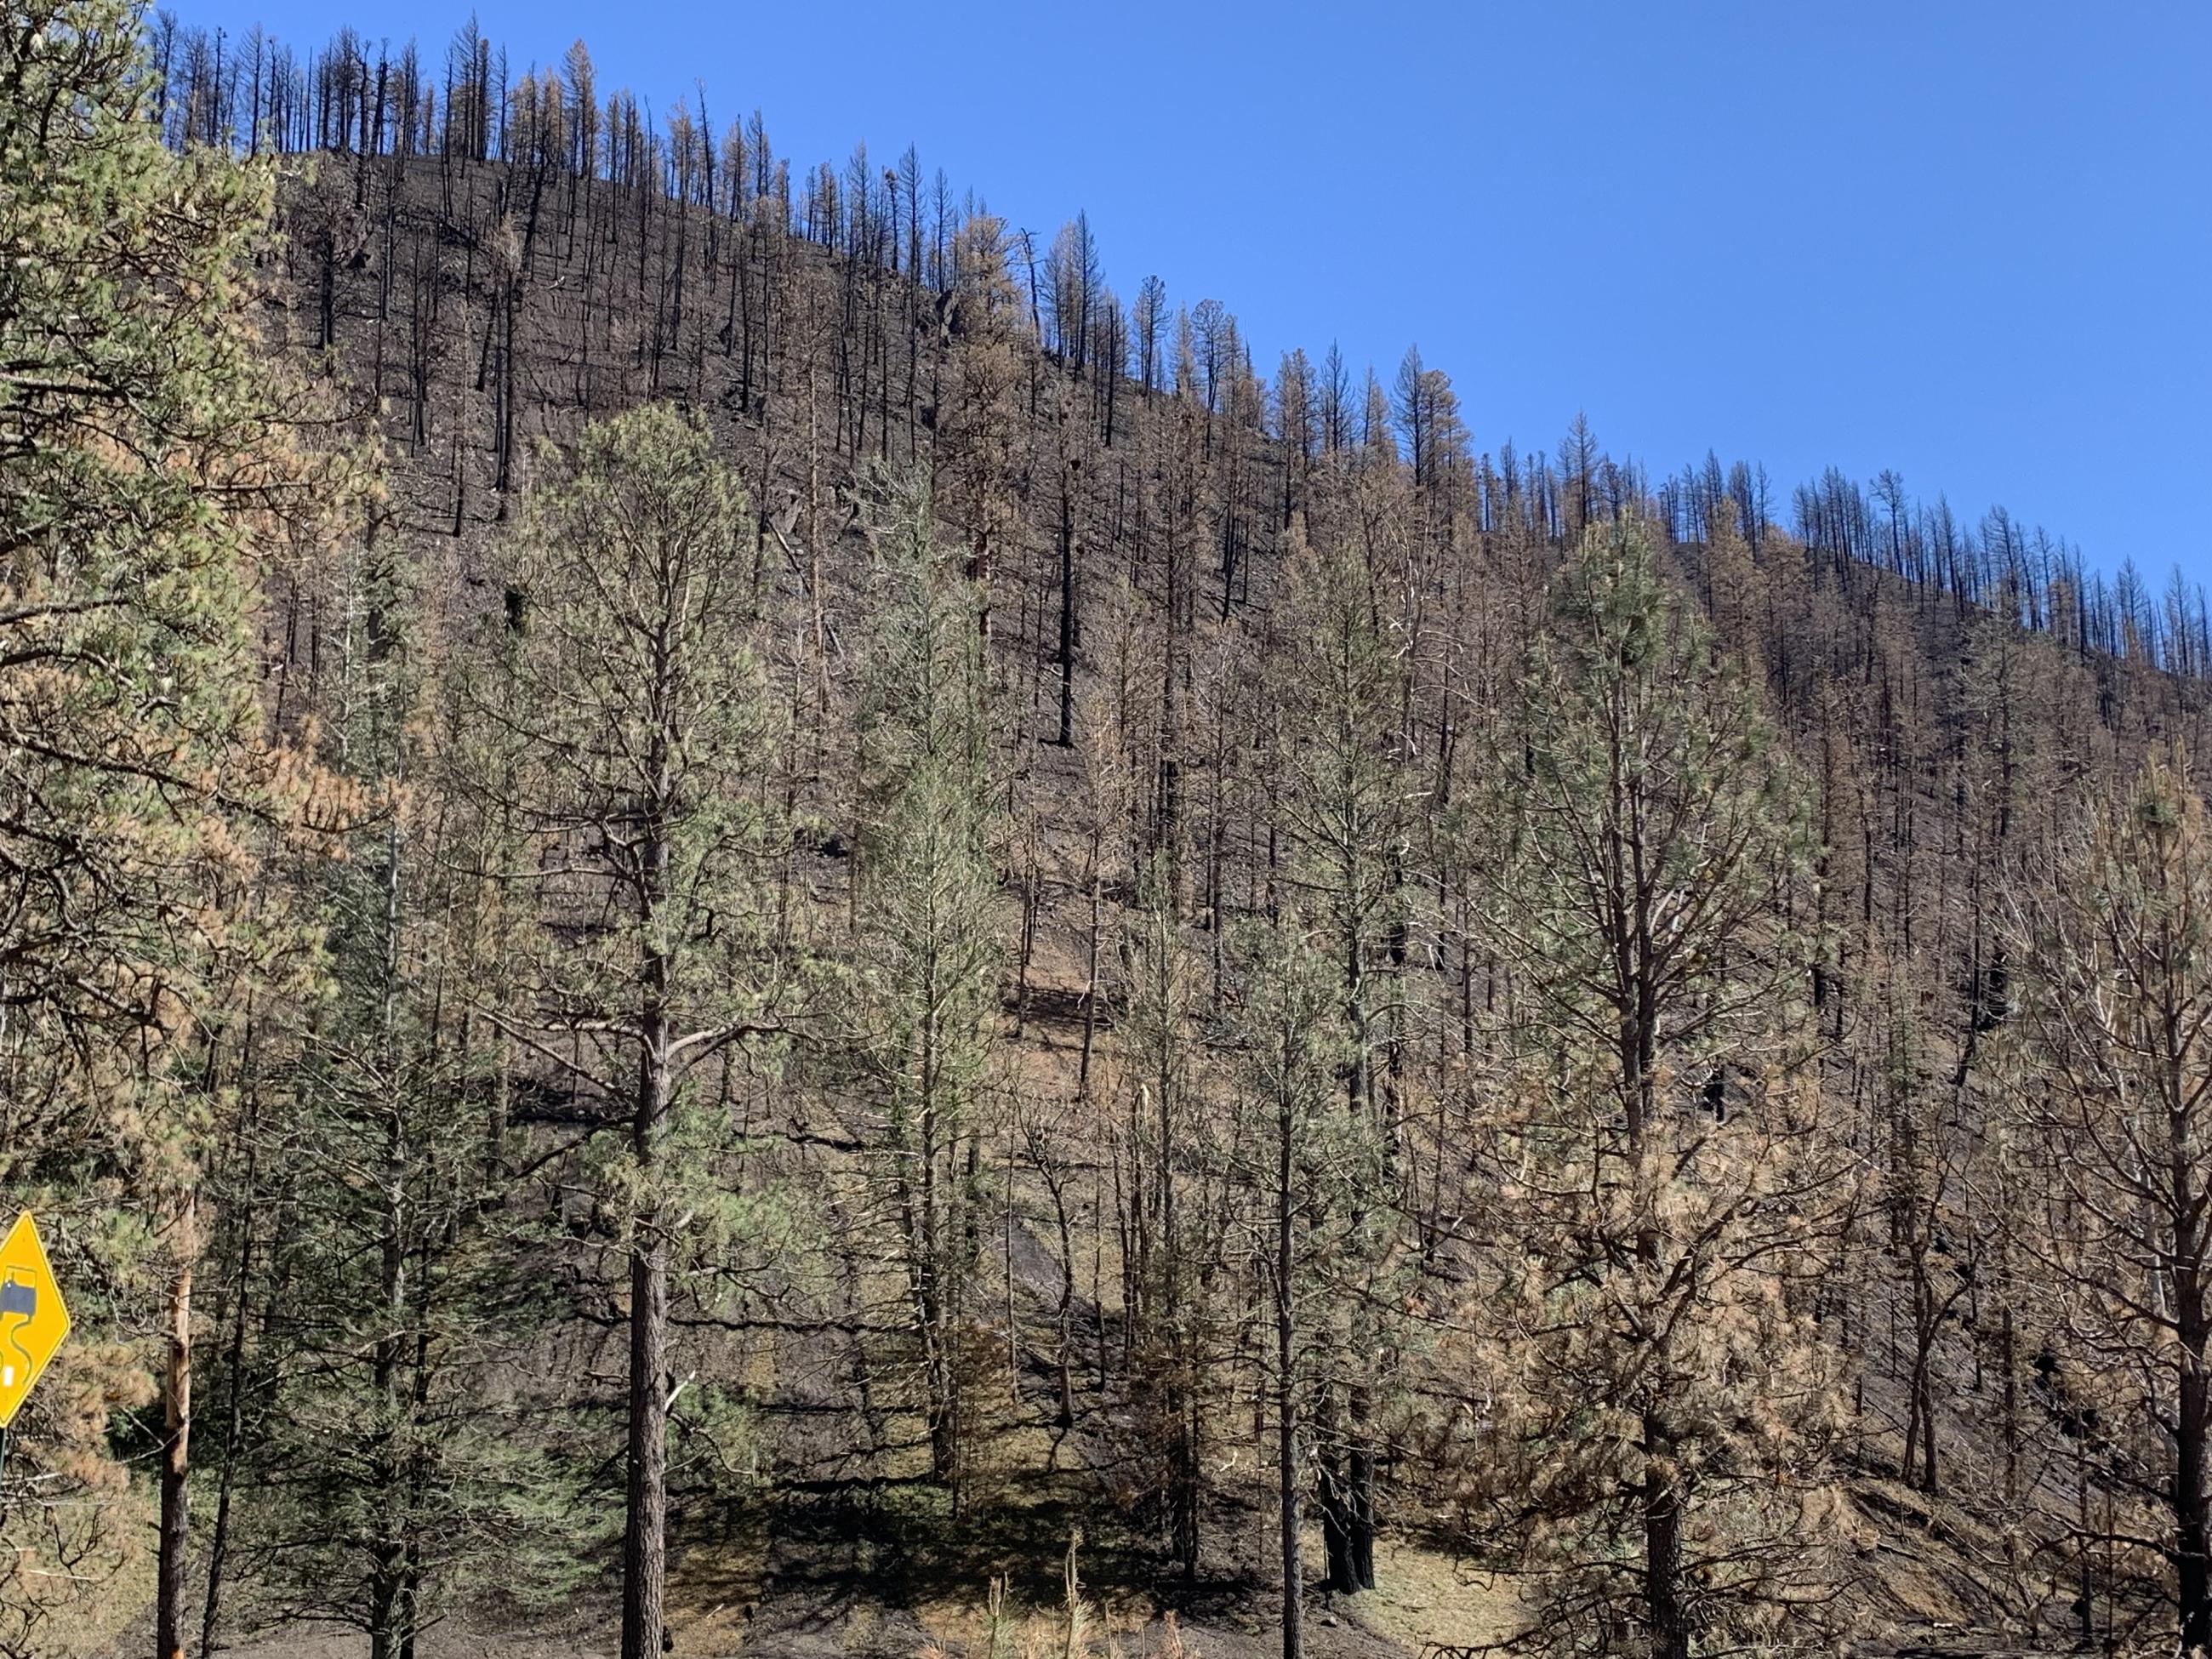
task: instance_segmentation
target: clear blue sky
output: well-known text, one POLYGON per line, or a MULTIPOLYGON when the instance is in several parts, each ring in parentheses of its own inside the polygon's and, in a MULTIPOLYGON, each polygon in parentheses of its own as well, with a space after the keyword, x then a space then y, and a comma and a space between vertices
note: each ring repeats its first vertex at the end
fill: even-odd
MULTIPOLYGON (((860 138, 884 162, 908 143, 1013 222, 1044 233, 1085 208, 1121 294, 1156 270, 1181 303, 1216 296, 1240 317, 1263 374, 1292 343, 1392 370, 1409 342, 1452 376, 1477 443, 1551 447, 1579 407, 1608 447, 1665 473, 1706 451, 1764 460, 1784 490, 1832 462, 1863 478, 1887 465, 1971 517, 1994 501, 2081 544, 2094 563, 2212 576, 2212 536, 2202 507, 2212 452, 2212 0, 2121 0, 2120 3, 1638 0, 1179 3, 656 3, 654 0, 483 0, 477 14, 518 71, 586 39, 607 87, 625 82, 662 110, 703 80, 717 123, 759 106, 780 151, 799 163, 843 158, 860 138)), ((368 37, 440 46, 467 10, 417 0, 182 0, 184 19, 240 33, 256 21, 304 47, 349 21, 368 37)))

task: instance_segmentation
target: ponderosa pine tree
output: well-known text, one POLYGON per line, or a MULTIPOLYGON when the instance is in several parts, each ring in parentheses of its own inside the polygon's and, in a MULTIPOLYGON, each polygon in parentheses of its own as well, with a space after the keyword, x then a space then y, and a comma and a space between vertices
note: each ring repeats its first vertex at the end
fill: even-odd
POLYGON ((1206 1390, 1200 1332, 1200 1261, 1206 1243, 1176 1201, 1194 1154, 1200 1103, 1196 1064, 1201 966, 1182 934, 1164 856, 1156 854, 1139 873, 1140 905, 1124 940, 1115 1044, 1127 1109, 1123 1154, 1130 1191, 1126 1231, 1124 1304, 1129 1309, 1132 1386, 1164 1532, 1186 1581, 1198 1573, 1204 1486, 1200 1443, 1206 1390))
POLYGON ((1401 1128, 1391 1086, 1377 1066, 1399 1022, 1402 987, 1390 961, 1389 940, 1402 921, 1411 793, 1396 744, 1404 672, 1383 624, 1374 576, 1352 547, 1333 536, 1313 546, 1292 532, 1273 697, 1281 712, 1287 905, 1327 946, 1339 965, 1347 1046, 1341 1083, 1348 1133, 1371 1146, 1374 1185, 1346 1196, 1361 1233, 1360 1287, 1346 1297, 1342 1346, 1318 1414, 1325 1441, 1318 1449, 1330 1588, 1344 1594, 1374 1589, 1377 1372, 1382 1345, 1375 1292, 1392 1261, 1393 1173, 1400 1165, 1401 1128))
POLYGON ((973 1285, 980 1267, 982 1147, 998 1140, 985 1116, 991 1043, 1006 951, 995 912, 997 881, 991 842, 994 818, 986 720, 981 581, 961 574, 938 539, 928 487, 912 478, 895 486, 876 535, 866 676, 859 712, 861 811, 857 995, 849 1045, 886 1158, 888 1184, 919 1358, 933 1475, 960 1505, 969 1433, 969 1371, 982 1354, 969 1329, 979 1311, 973 1285))
POLYGON ((746 580, 750 531, 744 491, 700 424, 657 405, 591 427, 550 468, 507 552, 508 603, 486 651, 502 670, 487 676, 472 713, 493 752, 487 781, 515 780, 515 821, 530 844, 525 868, 541 904, 538 946, 520 1005, 489 1007, 558 1088, 585 1097, 627 1133, 597 1175, 627 1259, 629 1362, 623 1659, 653 1659, 662 1649, 666 1556, 666 1467, 671 1386, 671 1273, 678 1264, 708 1279, 740 1247, 757 1208, 720 1179, 733 1133, 726 1109, 702 1085, 774 1046, 782 1029, 791 939, 774 907, 774 869, 791 847, 777 789, 778 738, 752 643, 755 620, 746 580))
POLYGON ((2181 1652, 2212 1649, 2212 832, 2201 789, 2176 760, 2153 758, 2132 781, 2086 806, 2041 860, 2011 906, 2010 942, 2027 967, 2024 1120, 2015 1142, 2039 1177, 2042 1214, 2020 1241, 2065 1291, 2051 1384, 2079 1390, 2083 1407, 2100 1404, 2116 1455, 2144 1470, 2139 1483, 2166 1511, 2152 1540, 2167 1571, 2181 1652))
MULTIPOLYGON (((118 0, 33 0, 11 12, 0 46, 0 961, 8 1017, 0 1052, 0 1180, 21 1202, 39 1201, 64 1260, 102 1258, 95 1279, 130 1300, 160 1282, 163 1413, 157 1648, 180 1656, 189 1505, 193 1274, 201 1249, 198 1184, 235 1073, 216 1059, 215 998, 250 996, 257 953, 282 950, 289 931, 272 913, 252 925, 240 912, 262 824, 281 824, 301 796, 264 744, 246 623, 251 556, 283 512, 342 496, 335 467, 307 467, 281 426, 286 386, 245 309, 246 278, 270 212, 271 176, 213 149, 171 152, 152 118, 161 95, 134 8, 118 0)), ((101 1470, 106 1407, 137 1403, 137 1353, 80 1340, 19 1431, 12 1473, 101 1470)), ((18 1541, 13 1489, 0 1489, 0 1637, 23 1637, 80 1579, 37 1565, 46 1547, 94 1547, 86 1536, 18 1541)), ((147 1307, 82 1307, 88 1325, 152 1323, 147 1307)))
POLYGON ((214 1184, 236 1281, 226 1285, 228 1336, 219 1371, 228 1463, 264 1496, 241 1514, 223 1504, 210 1552, 203 1642, 275 1609, 351 1626, 366 1634, 372 1659, 401 1659, 457 1606, 494 1595, 519 1607, 571 1587, 606 1531, 567 1438, 532 1419, 529 1401, 497 1379, 547 1338, 531 1252, 556 1247, 521 1222, 498 1183, 503 1166, 499 1109, 510 1049, 473 1006, 514 972, 499 957, 515 935, 495 920, 507 895, 483 878, 483 823, 446 769, 467 757, 451 686, 433 680, 413 576, 387 538, 341 566, 325 752, 363 801, 343 856, 291 872, 321 918, 324 970, 313 992, 296 995, 298 1030, 280 1046, 264 1041, 251 1109, 214 1184))
POLYGON ((934 418, 939 444, 934 494, 941 510, 965 532, 969 550, 963 573, 977 589, 977 624, 987 643, 990 637, 997 567, 1017 522, 1018 393, 1023 372, 1019 301, 1007 265, 1007 234, 998 219, 979 215, 963 226, 955 248, 955 301, 961 337, 949 362, 934 418))
POLYGON ((1555 582, 1551 625, 1531 647, 1516 750, 1498 753, 1495 823, 1507 847, 1486 924, 1516 961, 1524 992, 1508 1010, 1500 1108, 1491 1126, 1499 1224, 1521 1240, 1499 1337, 1508 1502, 1533 1528, 1544 1613, 1535 1638, 1564 1651, 1635 1650, 1671 1659, 1717 1642, 1808 1640, 1817 1630, 1816 1518, 1801 1514, 1829 1431, 1828 1358, 1814 1340, 1805 1285, 1816 1273, 1836 1165, 1821 1129, 1806 1008, 1809 945, 1788 927, 1785 892, 1802 878, 1808 845, 1798 788, 1754 696, 1718 658, 1703 621, 1660 574, 1647 528, 1634 521, 1593 526, 1555 582))
POLYGON ((1361 1230, 1351 1200, 1376 1177, 1374 1141, 1340 1107, 1342 1075, 1352 1047, 1330 939, 1287 918, 1241 933, 1235 954, 1237 994, 1225 1014, 1224 1038, 1235 1056, 1235 1107, 1249 1130, 1227 1136, 1224 1164, 1256 1195, 1248 1219, 1265 1297, 1282 1659, 1300 1659, 1304 1650, 1303 1532, 1316 1451, 1309 1402, 1334 1384, 1329 1288, 1356 1261, 1361 1230))

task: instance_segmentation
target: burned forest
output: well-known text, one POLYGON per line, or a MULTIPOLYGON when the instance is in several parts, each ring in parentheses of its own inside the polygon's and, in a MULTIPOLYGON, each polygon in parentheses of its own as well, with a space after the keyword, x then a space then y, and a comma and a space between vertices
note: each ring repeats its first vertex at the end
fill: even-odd
POLYGON ((226 38, 111 0, 15 0, 0 56, 0 1223, 34 1213, 75 1325, 0 1447, 0 1656, 198 1656, 1273 1655, 2182 1652, 2212 1649, 2212 833, 2203 775, 2212 644, 2203 593, 1881 476, 1774 482, 1755 459, 1658 470, 1608 452, 1581 416, 1547 448, 1485 442, 1482 402, 1413 352, 1379 372, 1318 343, 1261 364, 1228 305, 1118 270, 1086 217, 1024 230, 908 150, 811 165, 706 90, 657 114, 560 43, 385 45, 226 38))

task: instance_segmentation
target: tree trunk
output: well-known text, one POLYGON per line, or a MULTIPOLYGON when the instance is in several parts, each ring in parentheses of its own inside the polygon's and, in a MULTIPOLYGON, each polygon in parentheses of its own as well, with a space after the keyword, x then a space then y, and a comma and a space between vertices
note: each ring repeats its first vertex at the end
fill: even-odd
MULTIPOLYGON (((404 1176, 405 1148, 400 1113, 392 1112, 386 1150, 386 1221, 380 1273, 382 1334, 374 1346, 374 1407, 382 1423, 373 1463, 378 1517, 370 1572, 370 1659, 398 1659, 406 1641, 405 1598, 407 1540, 410 1522, 406 1488, 406 1464, 413 1454, 403 1369, 405 1355, 404 1334, 409 1323, 404 1176)), ((387 999, 393 981, 387 977, 387 999)))
MULTIPOLYGON (((240 1244, 228 1349, 228 1391, 225 1404, 215 1522, 211 1537, 201 1630, 202 1659, 215 1653, 222 1620, 222 1595, 227 1559, 238 1450, 243 1424, 245 1354, 257 1212, 250 1200, 240 1221, 240 1244)), ((245 1183, 249 1194, 257 1189, 258 1139, 248 1139, 245 1183)))
POLYGON ((1652 1659, 1689 1659, 1690 1637, 1687 1613, 1681 1601, 1681 1493, 1674 1463, 1672 1437, 1659 1413, 1647 1411, 1644 1421, 1646 1471, 1643 1496, 1645 1557, 1645 1594, 1652 1659))
MULTIPOLYGON (((643 963, 639 1078, 634 1146, 647 1199, 632 1248, 628 1447, 622 1659, 658 1659, 662 1650, 665 1565, 665 1429, 667 1411, 668 1249, 655 1188, 672 1086, 667 1007, 671 965, 665 953, 648 944, 643 963)), ((655 835, 641 850, 641 921, 649 929, 665 884, 670 850, 665 836, 655 835)), ((666 785, 667 752, 653 757, 657 805, 665 805, 673 792, 666 785)))
POLYGON ((1058 745, 1072 747, 1073 729, 1073 681, 1075 637, 1074 576, 1074 531, 1071 479, 1063 471, 1058 537, 1060 556, 1060 598, 1057 645, 1055 660, 1059 680, 1058 745))
MULTIPOLYGON (((2019 1428, 2016 1370, 2016 1338, 2014 1311, 2008 1302, 2002 1311, 2000 1351, 2002 1377, 2002 1433, 2004 1453, 2004 1495, 2008 1501, 2018 1496, 2019 1428)), ((2012 1293, 2009 1274, 2005 1283, 2008 1297, 2012 1293)))
POLYGON ((653 1223, 656 1230, 635 1248, 632 1258, 628 1500, 624 1553, 624 1601, 622 1659, 656 1659, 662 1651, 665 1562, 665 1355, 667 1325, 667 1262, 665 1244, 653 1223))
POLYGON ((1375 1454, 1370 1393, 1364 1381, 1353 1384, 1350 1398, 1351 1442, 1347 1451, 1347 1563, 1354 1589, 1362 1591, 1375 1589, 1375 1454))
POLYGON ((1349 1480, 1345 1459, 1343 1425, 1334 1382, 1321 1388, 1316 1406, 1315 1436, 1319 1478, 1318 1493, 1324 1549, 1325 1582, 1328 1594, 1356 1594, 1359 1587, 1352 1561, 1349 1480))
POLYGON ((2176 1574, 2180 1650, 2185 1654, 2212 1649, 2212 1537, 2208 1537, 2207 1450, 2207 1391, 2203 1353, 2208 1334, 2185 1304, 2181 1334, 2185 1350, 2179 1381, 2172 1505, 2176 1537, 2172 1554, 2176 1574))
POLYGON ((1292 1288, 1295 1197, 1293 1190, 1292 1117, 1290 1102, 1279 1103, 1279 1152, 1275 1283, 1277 1355, 1278 1472, 1283 1659, 1303 1659, 1302 1607, 1303 1595, 1292 1288))
POLYGON ((167 1349, 164 1381, 166 1441, 161 1480, 160 1499, 156 1650, 158 1659, 184 1659, 183 1623, 189 1547, 189 1446, 191 1416, 191 1299, 197 1247, 197 1192, 186 1193, 175 1222, 173 1252, 177 1266, 170 1285, 167 1349))
POLYGON ((1075 1421, 1074 1389, 1073 1379, 1073 1313, 1077 1293, 1076 1261, 1073 1251, 1073 1230, 1061 1179, 1055 1177, 1051 1188, 1061 1254, 1061 1286, 1057 1313, 1057 1425, 1063 1430, 1072 1429, 1075 1421))
POLYGON ((1188 1338, 1182 1312, 1183 1279, 1174 1162, 1174 1073, 1164 1056, 1154 1085, 1158 1091, 1157 1152, 1159 1212, 1158 1310, 1167 1351, 1166 1409, 1173 1421, 1168 1471, 1170 1534, 1185 1582, 1195 1581, 1199 1551, 1199 1473, 1195 1412, 1188 1338))
MULTIPOLYGON (((409 1150, 401 1103, 393 1100, 387 1117, 382 1192, 384 1207, 380 1269, 380 1334, 373 1352, 374 1409, 379 1425, 372 1463, 377 1517, 370 1571, 370 1659, 402 1659, 410 1635, 406 1601, 408 1539, 413 1523, 407 1487, 407 1465, 416 1455, 404 1374, 409 1313, 407 1170, 409 1150)), ((380 1039, 387 1066, 395 1064, 399 970, 400 827, 395 817, 388 827, 385 879, 380 1039)))

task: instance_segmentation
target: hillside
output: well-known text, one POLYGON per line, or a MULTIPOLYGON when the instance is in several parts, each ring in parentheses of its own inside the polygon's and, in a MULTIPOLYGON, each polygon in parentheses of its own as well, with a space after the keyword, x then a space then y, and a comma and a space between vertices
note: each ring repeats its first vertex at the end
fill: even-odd
MULTIPOLYGON (((2185 1448, 2205 1422, 2193 1209, 2212 968, 2191 941, 2212 856, 2196 784, 2211 655, 2201 599, 2156 606, 1999 514, 1974 529, 1831 476, 1783 514, 1759 469, 1714 464, 1656 483, 1577 422, 1550 455, 1481 451, 1448 379, 1411 356, 1391 388, 1295 353, 1263 380, 1222 306, 1117 300, 1079 223, 1037 248, 902 163, 793 177, 764 135, 681 112, 658 135, 588 73, 515 82, 471 39, 439 77, 362 50, 213 70, 206 40, 161 37, 173 143, 264 125, 283 150, 250 318, 271 362, 375 477, 337 523, 273 516, 250 554, 254 704, 272 744, 329 783, 316 836, 270 836, 234 914, 310 939, 204 1023, 191 1062, 198 1291, 106 1266, 138 1172, 97 1135, 8 1168, 49 1205, 107 1364, 184 1356, 198 1379, 187 1610, 214 1645, 264 1656, 609 1653, 640 1641, 641 1446, 665 1446, 666 1632, 675 1654, 1076 1651, 1066 1595, 1126 1653, 1277 1654, 1297 1608, 1306 1654, 1383 1659, 1443 1645, 1682 1654, 1719 1647, 2163 1651, 2206 1598, 2185 1448)), ((18 1650, 137 1650, 152 1570, 125 1528, 35 1544, 112 1589, 26 1624, 18 1650)), ((150 1392, 100 1424, 27 1419, 37 1479, 147 1519, 153 1448, 150 1392)))

